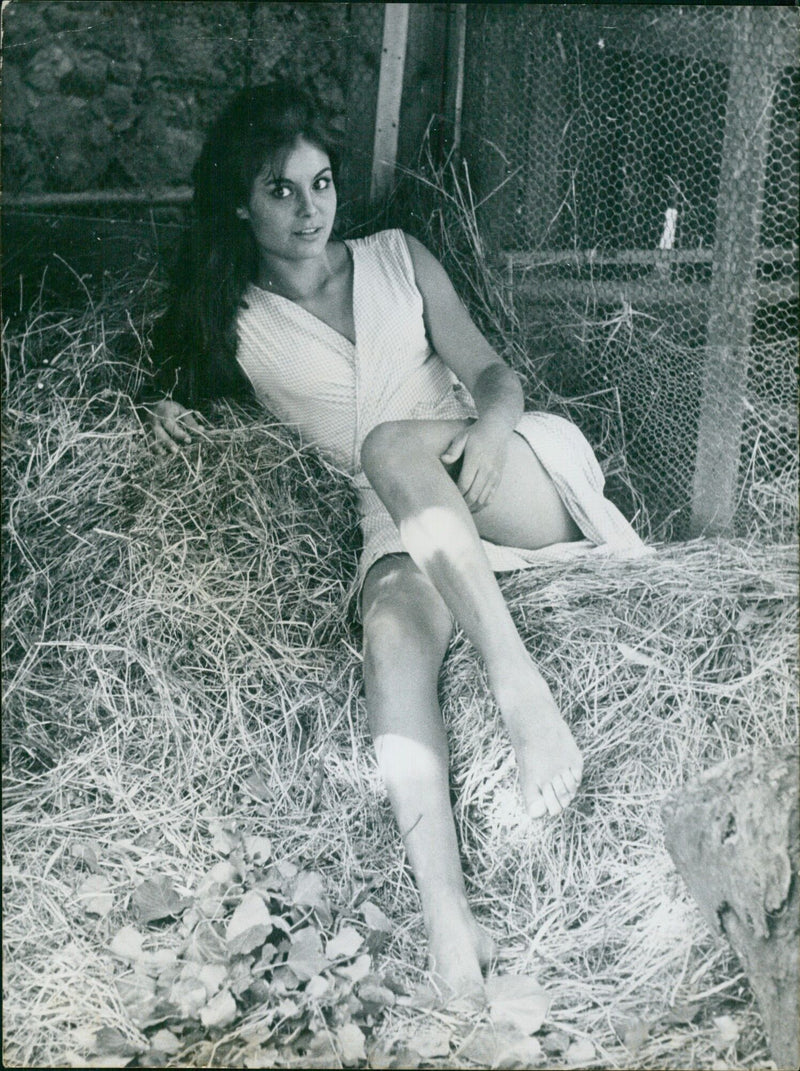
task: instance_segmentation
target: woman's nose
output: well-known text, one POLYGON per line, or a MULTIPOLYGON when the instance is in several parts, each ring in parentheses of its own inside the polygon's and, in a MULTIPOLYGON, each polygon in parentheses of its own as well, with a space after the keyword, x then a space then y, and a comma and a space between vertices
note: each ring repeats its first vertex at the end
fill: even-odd
POLYGON ((312 195, 310 191, 300 193, 298 200, 298 214, 303 217, 308 217, 313 216, 316 212, 316 206, 312 195))

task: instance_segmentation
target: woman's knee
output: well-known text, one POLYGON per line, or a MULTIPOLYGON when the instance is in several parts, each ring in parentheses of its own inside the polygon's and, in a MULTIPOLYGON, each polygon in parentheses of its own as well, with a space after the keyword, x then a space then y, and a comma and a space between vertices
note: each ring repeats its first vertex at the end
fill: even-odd
POLYGON ((370 477, 385 470, 401 453, 409 444, 411 437, 407 426, 409 422, 387 421, 377 425, 370 430, 362 443, 360 457, 363 470, 370 477))
POLYGON ((428 668, 437 673, 452 631, 453 624, 451 615, 438 593, 410 560, 403 556, 397 559, 383 559, 373 567, 365 585, 363 612, 364 651, 367 668, 383 677, 402 675, 410 683, 409 674, 415 677, 414 670, 428 668))

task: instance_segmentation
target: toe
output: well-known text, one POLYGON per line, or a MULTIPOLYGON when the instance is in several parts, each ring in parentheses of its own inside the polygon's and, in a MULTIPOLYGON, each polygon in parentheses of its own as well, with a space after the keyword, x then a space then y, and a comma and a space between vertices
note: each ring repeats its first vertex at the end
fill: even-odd
POLYGON ((554 793, 562 809, 567 807, 571 801, 575 792, 575 788, 571 787, 566 776, 558 775, 553 779, 552 785, 554 793))
POLYGON ((571 767, 562 772, 563 783, 573 796, 580 784, 581 776, 581 772, 579 767, 571 767))
POLYGON ((549 812, 548 805, 542 793, 538 791, 533 799, 529 801, 527 809, 530 817, 536 819, 546 816, 549 812))
POLYGON ((562 805, 557 797, 553 783, 551 782, 542 789, 542 797, 546 805, 547 813, 553 816, 558 815, 563 809, 562 805))

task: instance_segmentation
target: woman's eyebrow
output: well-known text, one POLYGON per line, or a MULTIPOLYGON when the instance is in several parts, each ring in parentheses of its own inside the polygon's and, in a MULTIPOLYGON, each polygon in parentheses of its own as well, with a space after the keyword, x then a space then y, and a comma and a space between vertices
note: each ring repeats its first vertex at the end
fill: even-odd
MULTIPOLYGON (((282 176, 271 176, 266 179, 267 184, 278 185, 290 185, 294 184, 293 180, 282 176)), ((313 177, 312 182, 319 178, 327 172, 332 172, 332 167, 328 165, 322 169, 313 177)))

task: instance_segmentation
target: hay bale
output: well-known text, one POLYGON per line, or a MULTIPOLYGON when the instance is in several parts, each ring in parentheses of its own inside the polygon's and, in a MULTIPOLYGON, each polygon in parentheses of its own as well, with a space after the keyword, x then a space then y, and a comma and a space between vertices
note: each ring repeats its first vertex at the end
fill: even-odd
POLYGON ((743 963, 762 1012, 771 1050, 779 1067, 798 1067, 798 937, 799 933, 797 867, 800 836, 798 829, 798 756, 790 746, 772 750, 748 752, 715 767, 667 799, 663 807, 666 845, 710 928, 725 934, 743 963))

